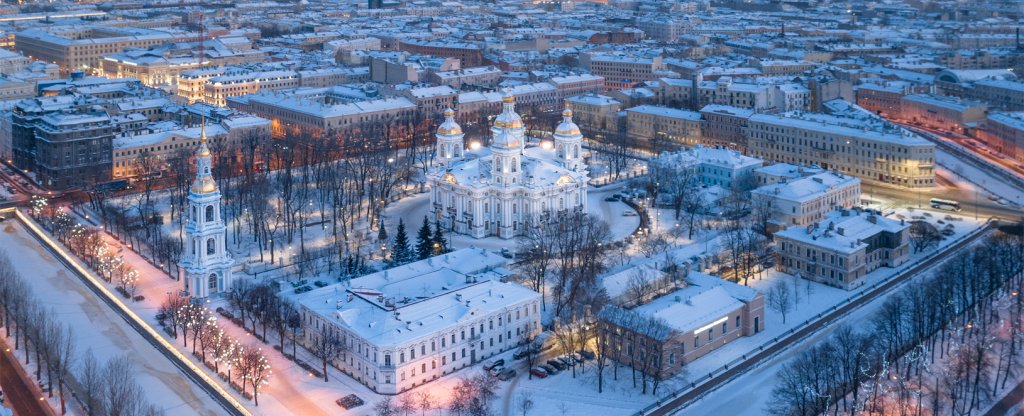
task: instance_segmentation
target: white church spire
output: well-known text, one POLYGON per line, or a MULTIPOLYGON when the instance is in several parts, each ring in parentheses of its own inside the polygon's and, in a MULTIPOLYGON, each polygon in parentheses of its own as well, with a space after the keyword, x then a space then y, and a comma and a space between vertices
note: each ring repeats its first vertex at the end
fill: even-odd
POLYGON ((200 131, 200 144, 196 154, 196 176, 188 197, 189 208, 184 237, 186 246, 179 261, 180 269, 179 279, 183 281, 183 290, 194 299, 203 299, 229 291, 232 283, 231 271, 233 261, 226 248, 226 228, 221 209, 221 195, 212 174, 212 154, 209 148, 206 133, 204 116, 200 131))

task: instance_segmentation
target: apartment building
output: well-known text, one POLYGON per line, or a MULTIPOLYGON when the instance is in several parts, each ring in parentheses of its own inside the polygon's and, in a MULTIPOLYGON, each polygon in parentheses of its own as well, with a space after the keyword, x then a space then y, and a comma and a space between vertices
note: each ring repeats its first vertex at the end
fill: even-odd
POLYGON ((256 137, 271 137, 271 120, 249 115, 237 114, 222 119, 218 122, 192 127, 179 126, 159 131, 147 131, 125 132, 115 137, 112 143, 112 175, 114 179, 127 178, 174 169, 170 162, 177 157, 189 157, 197 148, 204 129, 211 148, 217 151, 231 149, 239 149, 249 139, 256 137))
POLYGON ((1020 163, 1024 163, 1024 112, 991 112, 976 131, 976 137, 990 148, 1010 157, 1020 163))
POLYGON ((607 96, 595 94, 588 94, 568 98, 567 101, 573 112, 574 123, 575 122, 584 129, 590 131, 607 131, 614 132, 618 131, 618 113, 621 111, 622 105, 619 101, 607 96))
POLYGON ((82 113, 72 114, 60 112, 55 112, 43 116, 35 126, 35 155, 33 167, 41 184, 48 189, 66 189, 74 187, 85 187, 110 180, 111 176, 111 150, 114 133, 114 125, 105 113, 82 113))
POLYGON ((935 183, 935 146, 926 140, 901 129, 893 128, 875 120, 810 113, 793 112, 781 115, 755 114, 749 118, 746 132, 748 147, 751 155, 773 162, 781 162, 799 165, 817 165, 827 170, 833 170, 858 177, 866 183, 903 188, 933 187, 935 183))
POLYGON ((866 211, 843 209, 832 211, 824 220, 805 226, 792 226, 775 233, 777 245, 777 270, 833 286, 849 290, 863 285, 866 275, 881 267, 896 268, 909 259, 909 243, 908 230, 910 225, 901 220, 897 221, 866 211))
POLYGON ((780 229, 790 226, 803 226, 820 221, 830 212, 838 208, 850 208, 859 205, 861 193, 860 185, 861 181, 855 177, 833 172, 824 172, 788 181, 781 181, 759 187, 751 192, 754 208, 767 210, 770 215, 770 223, 773 229, 780 229))
POLYGON ((494 87, 500 82, 503 72, 499 67, 492 66, 464 68, 448 71, 433 72, 429 74, 429 81, 435 84, 444 85, 458 89, 464 86, 485 87, 494 87))
POLYGON ((964 98, 983 102, 990 105, 994 108, 1006 111, 1020 111, 1024 110, 1024 82, 995 79, 988 79, 975 82, 965 89, 963 94, 964 98))
POLYGON ((580 54, 580 65, 588 70, 591 74, 603 77, 606 91, 615 90, 632 87, 641 82, 655 80, 661 77, 671 76, 661 56, 649 57, 637 57, 604 53, 589 52, 580 54))
POLYGON ((710 104, 701 108, 699 112, 702 118, 701 129, 701 143, 710 146, 724 146, 739 149, 747 149, 745 130, 748 119, 754 114, 755 110, 716 104, 710 104))
POLYGON ((651 146, 654 141, 666 142, 678 145, 693 146, 701 143, 701 114, 696 112, 671 108, 648 105, 643 105, 626 109, 627 131, 631 138, 641 140, 646 146, 651 146))
POLYGON ((15 34, 15 50, 32 59, 53 63, 66 70, 86 70, 100 67, 104 55, 119 53, 128 48, 145 48, 171 42, 186 41, 195 36, 191 34, 171 32, 151 29, 126 27, 121 28, 92 25, 72 25, 40 29, 28 29, 15 34))
POLYGON ((314 290, 299 297, 304 335, 302 342, 308 346, 327 333, 334 333, 347 348, 331 364, 378 394, 397 394, 437 379, 517 346, 525 337, 541 332, 540 294, 513 283, 501 281, 510 274, 505 257, 480 249, 464 249, 353 279, 347 283, 341 283, 314 290))
POLYGON ((430 41, 413 39, 399 41, 398 50, 418 54, 431 55, 441 57, 455 58, 458 59, 462 67, 475 67, 485 65, 489 63, 484 57, 482 51, 478 45, 464 42, 448 41, 430 41))
POLYGON ((227 98, 260 92, 262 90, 276 90, 297 88, 300 84, 298 72, 288 70, 278 70, 276 71, 265 71, 242 73, 228 73, 212 77, 206 80, 203 85, 203 101, 208 104, 225 107, 227 98))
POLYGON ((344 137, 343 132, 355 132, 367 126, 383 123, 389 124, 399 129, 393 132, 396 139, 404 137, 406 132, 401 130, 409 123, 400 123, 399 120, 410 120, 418 111, 417 105, 405 97, 373 98, 355 98, 347 97, 331 89, 313 89, 315 90, 284 92, 264 92, 231 98, 227 100, 228 107, 272 120, 272 136, 281 137, 290 132, 303 132, 317 137, 326 133, 336 134, 340 137, 344 137))
POLYGON ((902 111, 899 118, 922 124, 927 127, 963 133, 967 129, 974 127, 983 120, 988 109, 987 105, 981 102, 952 97, 929 94, 914 94, 903 97, 902 111))

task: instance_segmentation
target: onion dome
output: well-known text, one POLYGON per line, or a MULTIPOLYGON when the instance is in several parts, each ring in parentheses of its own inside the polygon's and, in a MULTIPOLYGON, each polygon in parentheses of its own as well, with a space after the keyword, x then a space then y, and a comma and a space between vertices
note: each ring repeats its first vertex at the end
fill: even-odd
POLYGON ((455 112, 450 108, 446 108, 443 113, 445 120, 438 128, 437 133, 439 135, 456 135, 463 134, 461 127, 454 119, 455 112))
POLYGON ((565 136, 573 136, 581 134, 580 130, 577 124, 573 122, 572 118, 573 112, 567 108, 562 112, 563 120, 557 127, 554 134, 565 136))

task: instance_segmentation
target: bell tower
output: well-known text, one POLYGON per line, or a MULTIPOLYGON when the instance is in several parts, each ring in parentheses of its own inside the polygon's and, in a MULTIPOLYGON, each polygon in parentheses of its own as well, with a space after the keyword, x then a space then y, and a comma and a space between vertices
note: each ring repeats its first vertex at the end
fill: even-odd
POLYGON ((212 175, 212 154, 208 146, 204 118, 200 130, 200 146, 196 153, 196 161, 197 173, 188 197, 189 208, 184 233, 185 246, 179 261, 180 269, 179 279, 183 281, 183 290, 194 299, 202 299, 221 294, 230 290, 232 282, 231 270, 233 261, 226 248, 226 228, 221 209, 221 195, 212 175))

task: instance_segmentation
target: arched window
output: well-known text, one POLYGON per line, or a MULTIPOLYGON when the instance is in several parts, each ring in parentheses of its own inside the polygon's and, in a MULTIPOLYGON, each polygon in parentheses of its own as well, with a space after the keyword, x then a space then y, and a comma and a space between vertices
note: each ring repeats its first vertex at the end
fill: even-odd
POLYGON ((210 222, 214 221, 214 209, 213 205, 207 205, 205 209, 205 220, 206 222, 210 222))
POLYGON ((209 276, 208 281, 208 287, 211 291, 215 291, 218 287, 218 277, 216 273, 213 273, 209 276))
POLYGON ((212 255, 216 253, 216 242, 214 238, 211 238, 207 240, 207 244, 206 249, 207 255, 212 255))
POLYGON ((198 221, 197 214, 197 210, 195 206, 192 206, 191 215, 192 213, 191 217, 193 221, 198 221))

